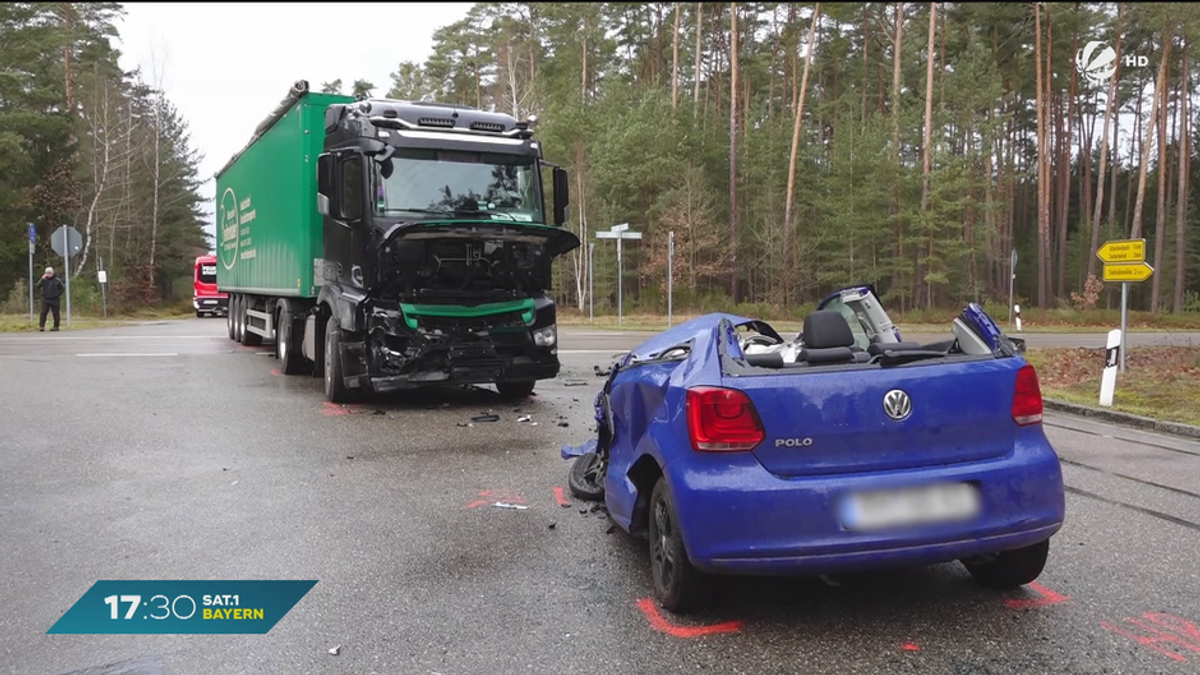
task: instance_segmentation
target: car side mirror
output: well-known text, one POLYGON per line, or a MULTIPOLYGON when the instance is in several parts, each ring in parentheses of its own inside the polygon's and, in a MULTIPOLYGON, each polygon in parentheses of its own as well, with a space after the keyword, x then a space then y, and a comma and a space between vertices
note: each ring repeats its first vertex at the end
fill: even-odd
POLYGON ((563 169, 559 167, 553 167, 553 175, 554 224, 559 227, 563 226, 567 220, 569 211, 569 180, 567 172, 563 169))
POLYGON ((335 187, 336 183, 334 179, 334 158, 332 154, 326 153, 318 156, 317 171, 318 184, 317 189, 317 209, 324 217, 336 212, 335 201, 335 187))

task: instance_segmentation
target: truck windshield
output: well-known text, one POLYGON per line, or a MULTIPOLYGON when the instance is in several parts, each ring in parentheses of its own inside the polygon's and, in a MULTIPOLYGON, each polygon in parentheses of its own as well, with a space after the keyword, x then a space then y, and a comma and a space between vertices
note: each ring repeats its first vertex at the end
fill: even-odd
POLYGON ((376 208, 378 213, 407 213, 465 215, 523 222, 543 222, 540 178, 534 157, 490 153, 416 149, 398 149, 386 166, 376 173, 376 208))
POLYGON ((215 264, 201 264, 198 269, 197 278, 201 283, 214 284, 217 282, 217 272, 215 264))

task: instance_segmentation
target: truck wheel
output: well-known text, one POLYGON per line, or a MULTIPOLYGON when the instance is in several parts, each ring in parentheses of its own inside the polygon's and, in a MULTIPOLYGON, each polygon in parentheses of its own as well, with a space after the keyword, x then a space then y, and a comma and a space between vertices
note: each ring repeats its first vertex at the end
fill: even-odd
POLYGON ((524 398, 531 395, 536 385, 536 381, 531 380, 527 381, 513 381, 497 382, 496 385, 501 396, 508 398, 524 398))
POLYGON ((232 311, 234 330, 234 340, 240 344, 243 342, 243 329, 244 331, 243 319, 244 301, 242 296, 238 295, 233 302, 232 311))
POLYGON ((324 338, 324 382, 325 394, 328 401, 334 403, 344 403, 351 402, 353 397, 352 392, 345 386, 343 369, 340 356, 342 331, 331 315, 327 320, 324 338))
POLYGON ((1016 588, 1034 581, 1043 570, 1048 557, 1049 539, 1030 546, 972 559, 963 559, 962 563, 979 584, 987 588, 1005 590, 1016 588))
POLYGON ((709 599, 709 586, 707 577, 692 565, 685 549, 674 506, 666 480, 660 477, 653 490, 650 501, 649 532, 651 570, 655 594, 662 606, 670 611, 681 614, 701 609, 709 599))
POLYGON ((240 318, 242 325, 242 344, 246 346, 258 346, 262 344, 262 336, 251 331, 249 325, 249 317, 247 312, 253 304, 248 298, 244 298, 240 308, 240 318))
POLYGON ((231 296, 228 300, 226 315, 227 323, 227 330, 229 339, 234 340, 235 338, 235 331, 233 318, 236 298, 236 296, 231 296))
POLYGON ((604 462, 596 452, 588 452, 578 457, 572 465, 568 478, 568 485, 573 495, 580 499, 591 501, 604 501, 604 483, 606 467, 604 462))
POLYGON ((293 328, 294 317, 285 305, 279 312, 276 335, 276 356, 281 363, 282 372, 289 375, 301 373, 306 361, 295 338, 295 332, 293 328))

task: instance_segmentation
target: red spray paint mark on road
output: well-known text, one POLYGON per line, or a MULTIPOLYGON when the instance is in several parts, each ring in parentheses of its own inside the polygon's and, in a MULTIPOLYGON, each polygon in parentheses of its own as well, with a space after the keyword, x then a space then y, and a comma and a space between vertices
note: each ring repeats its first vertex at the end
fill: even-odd
POLYGON ((1055 592, 1036 582, 1032 582, 1027 585, 1042 597, 1036 598, 1010 599, 1005 599, 1005 605, 1012 609, 1028 609, 1050 605, 1057 604, 1068 601, 1070 598, 1055 592))
POLYGON ((1183 655, 1162 647, 1158 643, 1167 643, 1194 653, 1200 653, 1200 629, 1194 624, 1182 618, 1162 613, 1143 613, 1143 618, 1160 627, 1188 636, 1187 638, 1160 630, 1139 619, 1126 618, 1125 621, 1151 634, 1148 635, 1138 635, 1103 621, 1099 624, 1104 628, 1128 638, 1143 646, 1148 647, 1176 661, 1186 662, 1187 658, 1183 655))
POLYGON ((466 509, 474 509, 484 505, 500 502, 522 505, 526 505, 526 501, 523 496, 502 490, 482 490, 477 495, 483 498, 475 500, 466 505, 466 509))
POLYGON ((563 487, 557 485, 554 489, 555 498, 557 503, 562 507, 570 507, 571 503, 565 498, 563 487))
POLYGON ((705 626, 686 627, 673 624, 660 613, 655 602, 647 597, 637 601, 637 605, 644 615, 652 628, 657 631, 671 635, 678 638, 691 638, 714 634, 729 633, 736 633, 740 631, 741 621, 732 621, 705 626))
POLYGON ((271 375, 276 376, 280 376, 281 374, 279 370, 277 369, 272 369, 270 372, 271 375))
POLYGON ((337 416, 350 414, 351 411, 334 403, 326 401, 322 403, 323 408, 321 413, 325 416, 337 416))
POLYGON ((907 651, 914 652, 919 650, 919 646, 914 643, 906 643, 902 645, 902 650, 907 651))

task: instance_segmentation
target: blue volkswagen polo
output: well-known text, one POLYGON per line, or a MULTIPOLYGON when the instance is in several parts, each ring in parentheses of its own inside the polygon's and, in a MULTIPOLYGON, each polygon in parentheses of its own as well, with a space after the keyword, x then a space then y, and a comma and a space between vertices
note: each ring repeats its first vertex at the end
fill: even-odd
POLYGON ((924 344, 903 341, 869 286, 835 292, 805 318, 802 333, 788 340, 762 321, 722 314, 705 315, 659 334, 615 362, 595 402, 598 435, 580 447, 562 449, 564 459, 575 458, 568 481, 576 497, 604 502, 613 520, 628 533, 649 538, 654 593, 665 608, 682 613, 704 605, 709 574, 825 574, 958 561, 985 587, 1004 589, 1035 581, 1046 563, 1050 539, 1064 524, 1064 493, 1059 460, 1041 427, 1043 406, 1036 370, 1022 358, 1023 342, 1008 338, 978 305, 969 305, 954 321, 945 340, 924 344))

